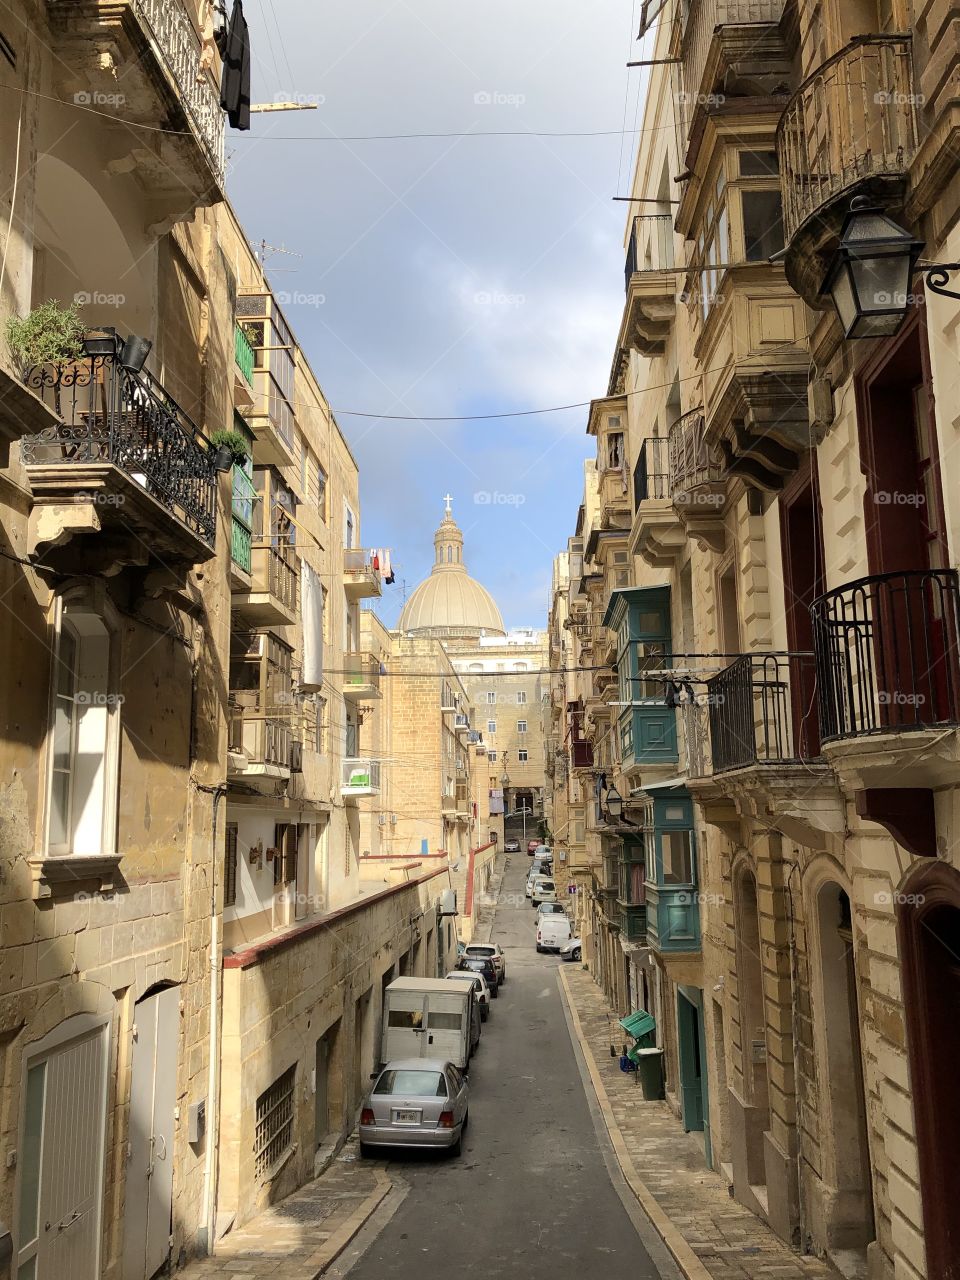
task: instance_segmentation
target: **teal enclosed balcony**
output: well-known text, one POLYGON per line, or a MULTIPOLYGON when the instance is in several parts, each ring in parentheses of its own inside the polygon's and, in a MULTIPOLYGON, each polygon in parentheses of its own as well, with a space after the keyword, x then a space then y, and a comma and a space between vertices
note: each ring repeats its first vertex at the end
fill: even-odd
POLYGON ((701 946, 698 881, 691 798, 684 788, 673 785, 661 788, 651 785, 644 812, 646 928, 647 945, 661 953, 699 953, 701 946))
POLYGON ((624 588, 613 591, 602 623, 616 635, 616 666, 618 678, 618 709, 617 728, 620 746, 621 768, 625 772, 645 766, 676 765, 678 761, 676 710, 665 704, 665 686, 663 678, 654 674, 665 668, 671 648, 669 587, 624 588))

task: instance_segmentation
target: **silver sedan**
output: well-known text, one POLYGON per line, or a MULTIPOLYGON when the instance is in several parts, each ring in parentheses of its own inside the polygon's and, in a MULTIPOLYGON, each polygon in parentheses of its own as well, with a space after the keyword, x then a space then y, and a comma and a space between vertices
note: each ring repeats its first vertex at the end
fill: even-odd
POLYGON ((364 1102, 360 1119, 359 1132, 361 1156, 368 1157, 376 1147, 438 1148, 447 1150, 454 1156, 461 1155, 463 1131, 467 1124, 469 1096, 468 1077, 452 1063, 437 1059, 392 1060, 381 1070, 364 1102))

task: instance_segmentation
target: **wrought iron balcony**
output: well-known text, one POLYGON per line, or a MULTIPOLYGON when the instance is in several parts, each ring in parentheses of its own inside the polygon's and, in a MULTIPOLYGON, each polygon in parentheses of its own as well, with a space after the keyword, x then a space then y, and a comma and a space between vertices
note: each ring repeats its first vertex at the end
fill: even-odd
POLYGON ((344 654, 343 696, 354 701, 372 700, 381 698, 381 681, 380 663, 373 654, 366 652, 354 652, 344 654))
POLYGON ((377 795, 381 787, 381 761, 368 758, 346 758, 342 764, 342 777, 341 794, 345 799, 377 795))
POLYGON ((675 317, 677 288, 673 246, 672 215, 639 215, 634 218, 625 267, 626 299, 618 342, 618 352, 635 350, 646 356, 662 354, 675 317))
POLYGON ((707 682, 713 773, 760 765, 781 765, 816 759, 820 753, 819 725, 815 705, 815 666, 813 653, 764 653, 743 655, 707 682))
POLYGON ((21 455, 29 474, 34 497, 33 546, 61 544, 72 535, 108 531, 140 544, 130 550, 142 563, 148 548, 163 559, 197 563, 212 557, 215 548, 217 481, 214 451, 193 422, 156 380, 146 372, 135 373, 121 366, 118 355, 89 355, 67 362, 34 366, 23 379, 59 420, 38 433, 21 437, 21 455))
POLYGON ((957 660, 960 637, 960 589, 956 570, 931 569, 880 575, 856 580, 821 596, 812 604, 820 713, 823 736, 826 741, 870 735, 946 728, 960 723, 960 667, 957 660))
POLYGON ((382 593, 382 576, 379 564, 375 564, 375 557, 372 551, 360 548, 346 548, 344 552, 344 588, 349 600, 356 600, 379 597, 382 593))
POLYGON ((250 583, 232 594, 232 609, 235 615, 250 626, 260 627, 293 625, 297 616, 298 586, 300 563, 295 548, 282 538, 273 537, 266 540, 251 541, 251 556, 250 583))
POLYGON ((675 267, 673 238, 674 234, 673 215, 666 213, 650 215, 636 215, 633 220, 625 265, 625 290, 629 292, 633 276, 638 273, 672 271, 675 267))
POLYGON ((670 500, 669 447, 668 437, 649 437, 643 442, 634 471, 634 517, 629 546, 633 554, 639 555, 651 566, 663 568, 672 566, 685 550, 686 544, 678 516, 670 500))
POLYGON ((919 135, 910 35, 861 36, 832 57, 803 82, 785 110, 778 128, 777 145, 781 178, 787 274, 793 284, 812 305, 824 305, 816 300, 825 270, 824 255, 834 247, 839 228, 852 196, 864 191, 894 210, 903 202, 909 168, 917 152, 919 135))
POLYGON ((72 93, 79 84, 95 93, 116 94, 118 86, 123 93, 117 127, 164 121, 169 132, 157 135, 149 148, 130 147, 128 152, 145 171, 145 187, 154 198, 175 197, 184 209, 222 199, 224 176, 224 114, 220 105, 217 57, 209 70, 201 70, 202 42, 194 20, 183 0, 91 0, 81 5, 72 0, 46 0, 58 63, 62 63, 72 93))

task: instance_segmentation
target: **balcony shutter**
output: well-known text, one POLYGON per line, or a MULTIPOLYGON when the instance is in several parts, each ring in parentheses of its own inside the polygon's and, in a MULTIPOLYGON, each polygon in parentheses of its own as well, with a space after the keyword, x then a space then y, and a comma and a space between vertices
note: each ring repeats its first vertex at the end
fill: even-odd
POLYGON ((236 897, 237 860, 238 842, 238 826, 234 823, 228 823, 226 829, 225 864, 224 869, 224 907, 235 905, 236 897))

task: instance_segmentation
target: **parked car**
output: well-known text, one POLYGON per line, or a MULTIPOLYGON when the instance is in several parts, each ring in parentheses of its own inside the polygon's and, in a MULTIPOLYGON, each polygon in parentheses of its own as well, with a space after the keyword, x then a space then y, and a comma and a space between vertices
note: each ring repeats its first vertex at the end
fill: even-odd
POLYGON ((468 1078, 455 1064, 439 1059, 401 1059, 388 1062, 376 1076, 375 1083, 364 1101, 359 1124, 360 1155, 368 1158, 376 1147, 434 1147, 448 1150, 454 1157, 461 1154, 463 1132, 468 1122, 469 1087, 468 1078))
POLYGON ((565 915, 565 908, 561 902, 554 900, 541 901, 537 909, 539 915, 565 915))
POLYGON ((487 956, 472 956, 465 954, 460 960, 457 967, 461 969, 467 969, 483 975, 490 990, 492 998, 498 998, 499 992, 499 981, 496 967, 492 958, 487 956))
POLYGON ((525 893, 527 898, 533 899, 535 890, 540 883, 548 880, 552 882, 552 872, 541 872, 530 875, 527 880, 525 893))
POLYGON ((448 980, 472 983, 480 1008, 481 1020, 486 1021, 489 1015, 491 995, 490 990, 483 975, 470 970, 460 969, 455 969, 445 975, 448 980))
POLYGON ((581 939, 578 935, 577 937, 572 937, 560 948, 560 956, 562 960, 580 962, 582 953, 581 939))
POLYGON ((527 851, 528 855, 533 855, 536 851, 540 843, 538 839, 533 839, 527 842, 527 851))
POLYGON ((538 912, 536 924, 536 948, 538 953, 546 950, 559 951, 570 938, 572 931, 569 919, 563 912, 557 913, 545 912, 542 908, 538 912))
POLYGON ((515 839, 510 839, 505 842, 504 847, 505 852, 520 852, 520 842, 515 839))
POLYGON ((465 954, 489 957, 493 959, 498 975, 498 981, 501 985, 506 981, 505 956, 499 944, 489 943, 469 943, 465 949, 465 954))
POLYGON ((556 902, 557 898, 555 881, 544 877, 538 877, 533 886, 531 897, 532 902, 535 907, 544 902, 556 902))

